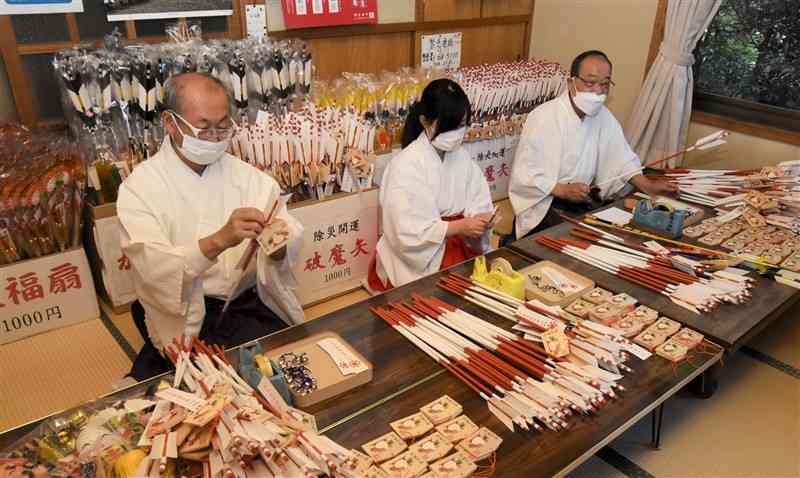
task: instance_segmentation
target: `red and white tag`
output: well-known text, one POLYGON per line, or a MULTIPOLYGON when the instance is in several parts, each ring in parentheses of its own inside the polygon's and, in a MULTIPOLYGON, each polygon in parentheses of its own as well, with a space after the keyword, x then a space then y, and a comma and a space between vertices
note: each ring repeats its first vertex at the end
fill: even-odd
POLYGON ((648 241, 643 243, 644 246, 655 253, 661 255, 669 255, 670 251, 659 243, 655 241, 648 241))
POLYGON ((155 395, 159 398, 170 402, 180 406, 192 412, 196 412, 202 406, 206 403, 206 400, 195 395, 175 388, 167 388, 157 392, 155 395))
POLYGON ((327 353, 336 364, 340 372, 344 375, 351 375, 360 373, 368 370, 367 365, 343 345, 342 342, 334 338, 325 338, 316 343, 327 353))

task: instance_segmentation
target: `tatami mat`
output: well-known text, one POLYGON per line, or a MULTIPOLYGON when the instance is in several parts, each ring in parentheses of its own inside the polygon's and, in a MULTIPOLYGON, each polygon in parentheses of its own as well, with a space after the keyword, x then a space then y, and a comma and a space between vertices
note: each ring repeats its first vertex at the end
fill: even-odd
POLYGON ((628 475, 626 475, 599 458, 594 456, 568 474, 568 478, 624 478, 628 475))
POLYGON ((800 304, 796 304, 746 345, 752 348, 770 356, 793 367, 800 369, 800 304))
POLYGON ((111 384, 128 372, 131 362, 99 319, 89 321, 55 330, 16 342, 0 346, 0 430, 8 429, 45 415, 71 407, 111 391, 111 384))
POLYGON ((119 330, 121 335, 130 345, 134 351, 138 352, 144 344, 144 340, 135 325, 130 312, 126 312, 119 314, 114 314, 111 310, 104 309, 109 319, 115 327, 119 330))
POLYGON ((798 418, 800 403, 800 382, 791 376, 765 364, 754 360, 738 352, 725 365, 720 375, 719 391, 709 399, 703 400, 680 394, 666 403, 661 450, 654 450, 649 447, 651 418, 644 419, 612 443, 611 447, 648 472, 660 478, 682 478, 691 477, 714 478, 787 478, 800 476, 798 445, 800 441, 798 418))

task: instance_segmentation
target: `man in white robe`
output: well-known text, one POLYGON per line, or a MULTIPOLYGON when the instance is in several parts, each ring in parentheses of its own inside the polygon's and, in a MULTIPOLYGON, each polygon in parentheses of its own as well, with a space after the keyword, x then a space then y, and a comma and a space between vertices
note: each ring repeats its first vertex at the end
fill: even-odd
POLYGON ((235 126, 231 118, 230 97, 222 83, 210 75, 192 73, 175 76, 167 82, 165 94, 166 111, 161 116, 167 135, 158 153, 138 166, 119 189, 117 207, 121 227, 121 246, 131 263, 138 302, 132 306, 132 314, 147 342, 132 366, 131 377, 140 380, 165 371, 169 365, 161 354, 164 346, 181 336, 195 336, 228 347, 254 339, 303 320, 303 312, 292 290, 294 285, 291 267, 301 246, 303 228, 287 211, 276 182, 267 175, 225 152, 235 126), (282 220, 289 233, 289 240, 286 246, 268 256, 259 249, 245 273, 236 267, 251 242, 266 227, 268 214, 278 200, 274 220, 282 220), (223 305, 230 296, 231 304, 223 314, 223 305))
POLYGON ((518 239, 561 222, 557 212, 565 210, 577 213, 589 211, 592 198, 601 201, 608 200, 623 189, 627 183, 652 196, 674 192, 675 188, 666 183, 649 180, 641 172, 641 160, 631 149, 624 136, 621 125, 603 103, 613 83, 611 79, 612 66, 606 55, 598 51, 581 53, 573 62, 567 91, 557 98, 543 104, 532 111, 526 120, 515 155, 509 187, 509 198, 515 214, 514 233, 518 239))

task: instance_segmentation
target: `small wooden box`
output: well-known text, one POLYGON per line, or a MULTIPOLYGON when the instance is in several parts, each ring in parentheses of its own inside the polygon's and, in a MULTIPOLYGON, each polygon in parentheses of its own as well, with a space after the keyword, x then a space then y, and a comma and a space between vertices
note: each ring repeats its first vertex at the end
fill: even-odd
POLYGON ((306 366, 310 370, 317 382, 317 389, 309 394, 302 396, 290 390, 294 405, 300 408, 311 406, 328 399, 344 393, 352 389, 370 382, 373 376, 373 365, 336 333, 330 332, 324 332, 270 351, 266 354, 274 363, 278 364, 280 356, 285 353, 290 352, 297 354, 306 353, 308 358, 306 366), (367 370, 353 375, 346 376, 341 373, 338 367, 327 352, 317 345, 319 341, 328 338, 334 338, 367 366, 367 370))
POLYGON ((567 269, 551 261, 541 261, 533 265, 524 268, 518 271, 521 275, 525 276, 526 284, 526 297, 528 300, 535 299, 539 300, 547 305, 555 305, 562 306, 568 304, 595 286, 594 282, 588 278, 567 269), (552 281, 541 275, 540 271, 545 268, 551 269, 556 271, 577 285, 578 289, 571 293, 561 296, 555 293, 546 292, 533 285, 532 276, 536 276, 540 277, 543 284, 553 285, 552 281))

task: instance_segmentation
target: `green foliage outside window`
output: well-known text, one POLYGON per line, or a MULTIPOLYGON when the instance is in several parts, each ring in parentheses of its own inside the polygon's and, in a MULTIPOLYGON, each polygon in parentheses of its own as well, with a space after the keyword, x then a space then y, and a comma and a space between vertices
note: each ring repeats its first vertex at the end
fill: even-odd
POLYGON ((694 77, 696 91, 708 93, 800 111, 800 0, 723 0, 720 9, 695 51, 694 77))

